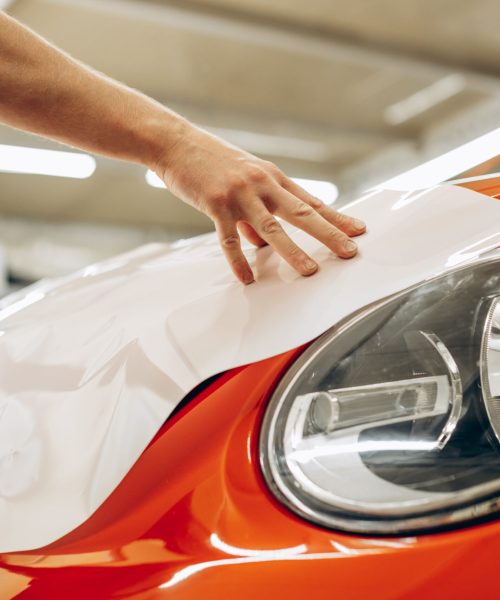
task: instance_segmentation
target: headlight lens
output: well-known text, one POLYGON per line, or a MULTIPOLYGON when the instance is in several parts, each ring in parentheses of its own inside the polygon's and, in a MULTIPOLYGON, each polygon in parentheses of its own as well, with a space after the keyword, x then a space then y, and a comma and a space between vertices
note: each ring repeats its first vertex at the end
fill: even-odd
POLYGON ((455 270, 366 309, 322 336, 303 354, 287 374, 273 396, 265 416, 261 440, 261 455, 264 474, 272 490, 296 512, 318 523, 340 529, 368 533, 400 533, 442 527, 492 513, 500 508, 500 263, 498 259, 455 270))

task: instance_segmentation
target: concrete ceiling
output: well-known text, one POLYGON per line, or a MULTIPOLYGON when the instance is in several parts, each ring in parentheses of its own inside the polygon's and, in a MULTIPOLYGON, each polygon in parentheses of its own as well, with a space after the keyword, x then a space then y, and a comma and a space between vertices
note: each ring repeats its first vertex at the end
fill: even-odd
MULTIPOLYGON (((226 138, 280 164, 290 175, 335 180, 346 195, 381 177, 392 175, 395 169, 411 166, 423 155, 432 154, 439 145, 426 144, 438 130, 441 139, 456 143, 493 126, 500 89, 500 37, 496 26, 500 19, 500 3, 495 0, 379 0, 191 0, 175 1, 90 0, 18 0, 11 3, 9 12, 84 62, 155 97, 226 138), (462 131, 459 125, 475 114, 473 130, 462 131), (376 157, 388 156, 384 164, 376 157)), ((181 234, 205 231, 211 223, 164 191, 147 187, 141 168, 101 159, 94 177, 84 181, 0 174, 0 210, 5 214, 23 214, 64 219, 162 225, 181 234)), ((2 128, 0 143, 53 146, 49 143, 2 128)))
POLYGON ((500 40, 498 34, 498 19, 500 15, 500 6, 497 0, 408 0, 401 2, 395 0, 334 0, 315 0, 308 2, 300 0, 191 0, 181 0, 178 5, 227 10, 280 24, 309 29, 316 33, 357 44, 371 50, 375 49, 401 55, 411 56, 460 69, 465 68, 495 75, 499 73, 498 57, 500 52, 500 40))

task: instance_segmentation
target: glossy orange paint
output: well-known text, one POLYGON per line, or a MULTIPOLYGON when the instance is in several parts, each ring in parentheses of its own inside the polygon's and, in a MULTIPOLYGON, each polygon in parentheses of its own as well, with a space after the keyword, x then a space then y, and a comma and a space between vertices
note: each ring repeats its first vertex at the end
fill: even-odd
POLYGON ((500 177, 494 177, 487 179, 482 179, 465 182, 459 185, 495 198, 500 198, 500 177))
MULTIPOLYGON (((310 598, 364 599, 499 598, 500 572, 496 566, 500 555, 500 521, 432 535, 401 538, 374 538, 348 535, 319 528, 290 513, 269 492, 260 473, 257 446, 262 415, 272 390, 302 349, 296 350, 223 374, 167 422, 114 493, 86 523, 57 542, 35 552, 0 555, 0 600, 35 600, 128 598, 138 600, 171 598, 191 600, 204 598, 273 599, 286 596, 290 600, 310 598)), ((481 192, 494 196, 500 195, 500 179, 475 182, 481 192)))

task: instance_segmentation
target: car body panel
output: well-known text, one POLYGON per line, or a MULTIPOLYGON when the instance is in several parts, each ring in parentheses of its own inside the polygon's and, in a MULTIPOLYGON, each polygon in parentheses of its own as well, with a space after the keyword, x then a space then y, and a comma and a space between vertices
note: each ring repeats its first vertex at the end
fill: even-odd
POLYGON ((500 546, 500 522, 455 531, 417 537, 377 538, 332 532, 312 525, 286 510, 268 491, 259 470, 258 431, 269 395, 301 348, 224 374, 166 423, 121 484, 86 523, 62 539, 39 552, 3 554, 0 558, 0 598, 34 600, 129 598, 139 600, 159 599, 238 598, 244 600, 286 597, 292 600, 305 598, 395 599, 495 597, 500 578, 496 564, 500 546))
MULTIPOLYGON (((309 338, 272 356, 245 366, 234 366, 203 388, 197 388, 163 426, 153 426, 147 434, 154 437, 140 455, 140 443, 133 448, 139 458, 110 494, 83 523, 49 545, 34 551, 0 553, 0 599, 47 600, 101 598, 157 599, 174 597, 178 599, 219 598, 264 599, 286 596, 292 600, 305 598, 395 599, 497 597, 500 579, 496 564, 500 546, 500 522, 494 520, 449 531, 411 537, 373 537, 340 533, 315 526, 288 511, 268 490, 259 468, 258 439, 265 406, 277 383, 313 335, 311 329, 309 338)), ((500 198, 500 176, 493 174, 499 163, 498 157, 476 167, 473 158, 458 185, 494 198, 500 198)), ((495 237, 484 236, 484 224, 476 219, 487 198, 474 196, 478 211, 471 211, 461 248, 468 246, 470 230, 481 232, 483 242, 458 257, 468 261, 497 242, 495 237)), ((204 376, 180 364, 176 382, 183 394, 204 376)), ((165 255, 166 247, 147 248, 117 260, 123 263, 143 260, 146 254, 165 255)), ((116 259, 77 275, 76 279, 102 275, 118 266, 116 259)), ((41 510, 23 526, 28 530, 42 526, 52 515, 41 510)), ((38 292, 45 296, 62 283, 71 286, 72 279, 42 285, 38 292)), ((221 275, 224 267, 219 256, 217 282, 236 287, 229 276, 221 275)), ((356 265, 329 258, 325 267, 335 269, 356 265)), ((198 240, 199 248, 216 250, 214 241, 207 236, 198 240)), ((421 256, 428 257, 427 234, 418 239, 421 256)), ((26 339, 40 349, 44 340, 31 335, 27 326, 26 339)), ((452 228, 452 221, 428 217, 431 224, 452 228)), ((136 299, 140 306, 154 304, 150 292, 136 299)), ((260 273, 271 264, 279 264, 270 258, 256 262, 260 273)), ((285 280, 278 300, 286 301, 290 284, 285 280)), ((317 276, 307 281, 296 278, 298 285, 313 286, 317 276)), ((3 381, 9 381, 11 367, 4 365, 3 381)), ((294 282, 289 270, 281 265, 274 275, 284 272, 294 282)), ((299 318, 288 315, 287 324, 294 326, 299 318)), ((161 409, 169 414, 179 400, 161 409)), ((210 337, 214 348, 220 341, 211 332, 210 337)), ((126 438, 121 448, 128 451, 131 440, 126 438)), ((395 253, 389 240, 385 254, 395 253)), ((67 329, 65 339, 72 341, 71 328, 67 329)), ((161 277, 154 290, 163 290, 161 277)), ((378 292, 384 296, 391 292, 387 287, 378 292)), ((273 320, 269 338, 277 330, 273 320)), ((74 308, 69 297, 67 311, 74 308)), ((337 285, 330 297, 337 298, 337 285)), ((64 496, 69 489, 58 490, 64 496)), ((107 294, 98 295, 100 302, 107 294)))
POLYGON ((315 338, 354 311, 449 268, 468 261, 500 243, 497 225, 500 205, 491 198, 463 188, 447 185, 416 192, 374 191, 348 207, 350 213, 369 222, 370 231, 359 239, 360 255, 349 262, 336 258, 315 239, 296 229, 289 229, 294 240, 320 262, 320 272, 310 279, 301 278, 269 248, 252 251, 258 283, 244 288, 230 276, 214 235, 170 248, 154 245, 94 266, 45 288, 38 287, 16 303, 7 306, 0 315, 1 416, 0 427, 4 441, 0 453, 0 551, 30 550, 51 543, 84 522, 113 491, 184 395, 210 376, 293 349, 315 338))

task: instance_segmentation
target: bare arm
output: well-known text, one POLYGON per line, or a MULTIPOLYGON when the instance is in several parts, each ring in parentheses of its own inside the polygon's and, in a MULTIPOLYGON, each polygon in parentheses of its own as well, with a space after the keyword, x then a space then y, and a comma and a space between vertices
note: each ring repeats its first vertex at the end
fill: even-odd
POLYGON ((333 210, 308 194, 282 173, 275 165, 241 150, 198 128, 154 100, 98 73, 71 58, 10 17, 0 12, 0 121, 92 152, 138 163, 154 170, 162 178, 173 193, 214 220, 222 248, 235 275, 245 283, 253 282, 253 275, 240 247, 240 232, 256 245, 268 243, 302 275, 312 275, 318 266, 289 238, 273 215, 277 215, 306 231, 328 246, 337 255, 348 258, 356 254, 356 245, 349 237, 365 232, 363 224, 333 210))

